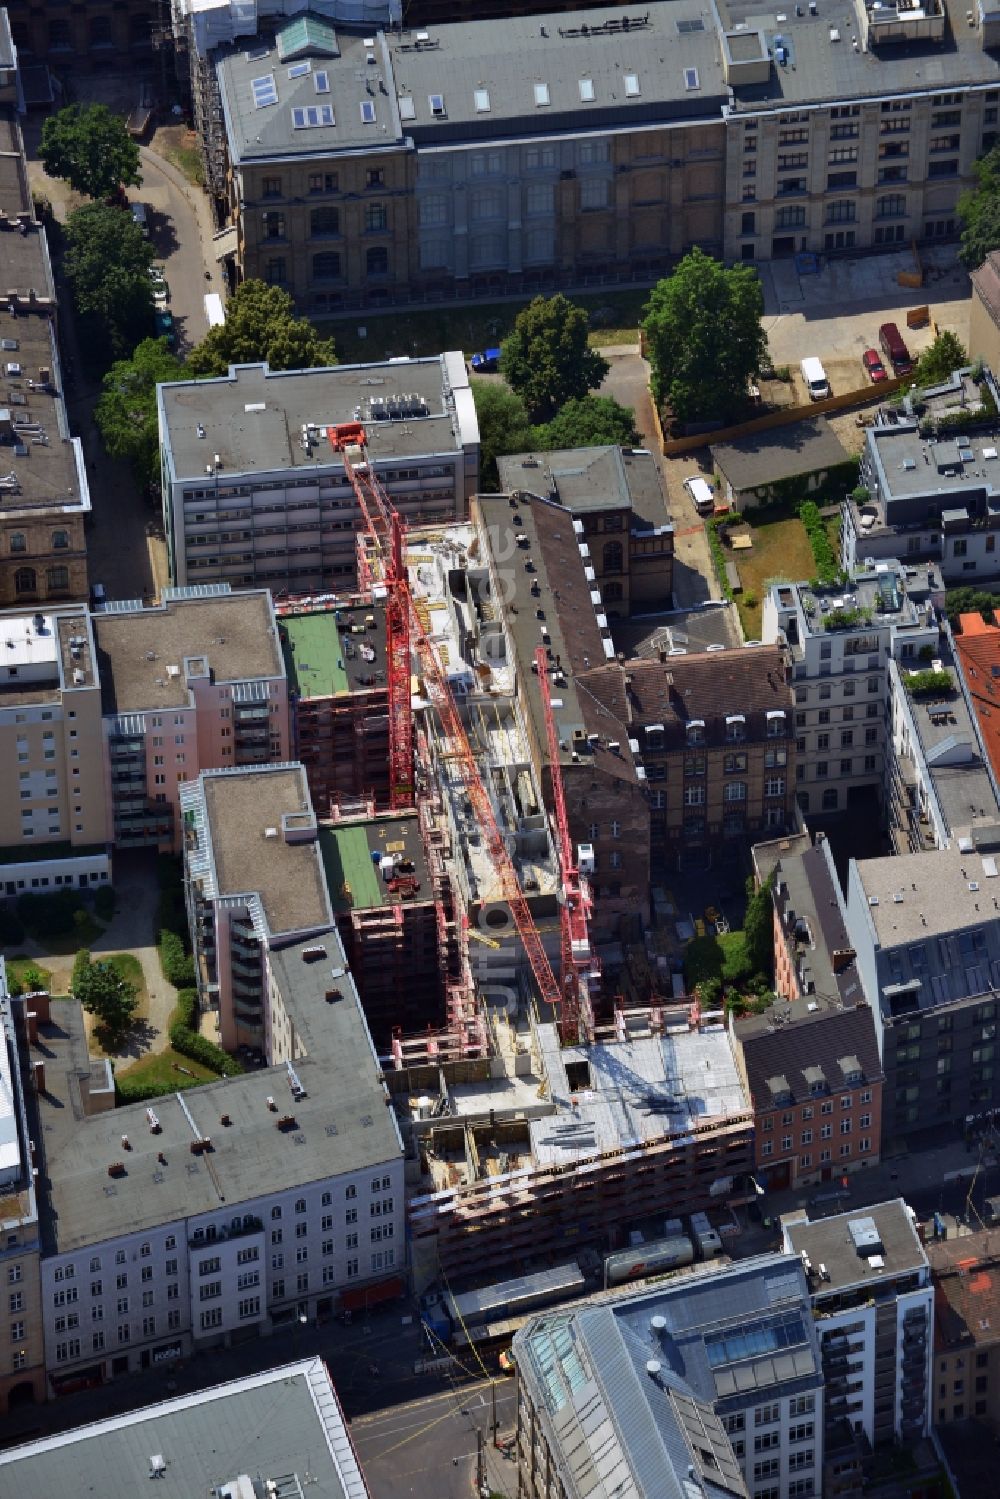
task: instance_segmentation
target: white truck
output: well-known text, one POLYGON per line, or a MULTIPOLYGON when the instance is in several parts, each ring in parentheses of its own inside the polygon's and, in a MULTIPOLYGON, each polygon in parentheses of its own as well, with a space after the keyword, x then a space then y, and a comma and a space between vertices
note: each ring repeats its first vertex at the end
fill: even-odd
POLYGON ((829 383, 823 365, 817 357, 807 357, 801 361, 800 368, 802 377, 807 389, 810 400, 816 401, 829 397, 831 393, 829 383))

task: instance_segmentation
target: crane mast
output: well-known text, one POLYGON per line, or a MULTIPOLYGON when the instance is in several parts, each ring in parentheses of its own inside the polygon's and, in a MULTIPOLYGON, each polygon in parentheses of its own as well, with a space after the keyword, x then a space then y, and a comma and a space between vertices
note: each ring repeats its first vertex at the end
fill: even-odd
POLYGON ((489 852, 504 900, 510 909, 543 1002, 553 1007, 560 1018, 564 992, 554 975, 484 783, 438 652, 416 609, 405 566, 403 523, 367 459, 367 441, 364 426, 359 422, 327 427, 327 436, 335 451, 341 454, 364 519, 366 533, 373 539, 387 591, 387 654, 389 659, 390 711, 390 760, 394 788, 403 786, 403 765, 410 799, 397 805, 413 805, 413 731, 410 689, 410 647, 419 660, 428 698, 436 710, 443 735, 450 742, 449 759, 457 768, 489 852))
POLYGON ((596 960, 591 951, 588 920, 591 908, 590 892, 574 857, 560 764, 560 751, 553 710, 548 671, 548 654, 544 646, 535 651, 535 663, 542 700, 547 739, 562 890, 560 915, 561 937, 561 985, 562 993, 561 1034, 564 1044, 574 1044, 592 1037, 592 1022, 589 984, 596 967, 596 960))

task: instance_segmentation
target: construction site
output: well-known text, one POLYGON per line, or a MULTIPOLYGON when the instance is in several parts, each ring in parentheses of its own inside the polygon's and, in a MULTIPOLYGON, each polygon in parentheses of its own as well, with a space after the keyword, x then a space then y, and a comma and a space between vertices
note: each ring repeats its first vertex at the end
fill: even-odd
POLYGON ((635 1220, 722 1208, 742 1194, 752 1165, 752 1118, 721 1015, 702 1016, 697 1004, 617 993, 605 980, 591 932, 593 909, 587 847, 573 841, 563 790, 565 665, 552 648, 551 626, 536 627, 526 670, 496 604, 496 581, 477 522, 407 532, 367 459, 365 428, 359 421, 325 431, 353 486, 359 509, 357 594, 288 600, 276 607, 294 703, 296 751, 308 769, 328 890, 405 1140, 413 1283, 419 1289, 444 1276, 488 1276, 504 1265, 537 1266, 573 1245, 615 1249, 635 1220))

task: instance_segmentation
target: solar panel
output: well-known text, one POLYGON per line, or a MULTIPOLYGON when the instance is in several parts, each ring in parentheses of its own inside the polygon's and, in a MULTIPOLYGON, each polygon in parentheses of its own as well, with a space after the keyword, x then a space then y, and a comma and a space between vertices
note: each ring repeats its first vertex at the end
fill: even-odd
POLYGON ((261 108, 277 103, 278 97, 276 85, 273 73, 252 79, 251 86, 256 109, 261 108))

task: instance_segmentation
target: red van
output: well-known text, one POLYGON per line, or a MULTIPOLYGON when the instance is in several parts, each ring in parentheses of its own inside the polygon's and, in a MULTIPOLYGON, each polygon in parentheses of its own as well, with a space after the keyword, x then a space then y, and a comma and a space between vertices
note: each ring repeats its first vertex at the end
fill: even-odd
POLYGON ((909 352, 896 324, 890 322, 882 325, 879 330, 879 343, 883 353, 890 362, 896 375, 901 376, 908 374, 912 371, 913 365, 909 352))

